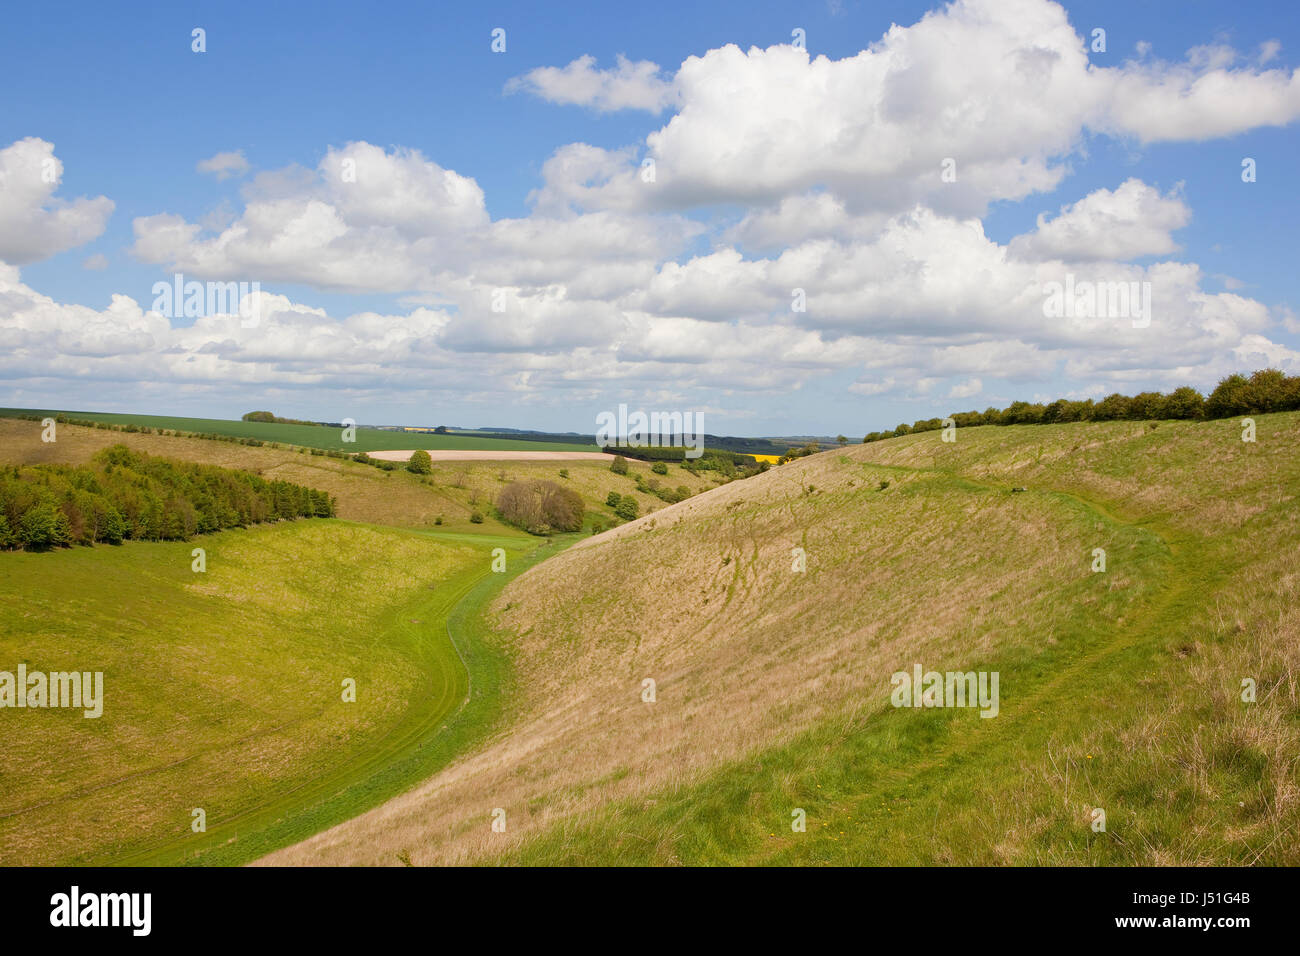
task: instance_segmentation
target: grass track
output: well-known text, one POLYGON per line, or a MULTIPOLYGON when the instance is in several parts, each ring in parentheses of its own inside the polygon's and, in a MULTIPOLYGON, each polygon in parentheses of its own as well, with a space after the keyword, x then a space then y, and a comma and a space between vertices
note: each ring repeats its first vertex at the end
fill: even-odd
POLYGON ((515 575, 568 543, 505 535, 405 531, 339 521, 311 521, 231 531, 179 543, 141 543, 40 554, 0 554, 0 648, 6 667, 102 669, 105 673, 105 717, 89 721, 70 711, 4 711, 6 749, 0 756, 0 864, 41 863, 112 865, 239 864, 306 837, 381 802, 424 778, 490 730, 499 718, 508 681, 508 663, 483 638, 480 609, 515 575), (360 706, 339 703, 339 676, 356 676, 360 706), (208 574, 190 571, 190 548, 207 549, 208 574), (492 548, 508 553, 507 574, 491 573, 492 548), (190 809, 206 810, 206 833, 191 832, 190 809))
POLYGON ((480 546, 485 552, 480 570, 417 605, 404 608, 384 624, 384 633, 420 628, 433 683, 446 691, 414 708, 368 752, 299 787, 280 794, 231 818, 210 823, 206 834, 185 834, 137 854, 99 862, 121 865, 232 865, 246 863, 282 846, 297 842, 385 801, 442 767, 490 731, 501 717, 508 680, 508 661, 483 641, 482 611, 508 580, 569 544, 572 538, 538 543, 513 537, 425 532, 428 537, 480 546), (504 546, 509 556, 505 574, 489 571, 490 550, 504 546), (419 625, 411 624, 408 613, 419 613, 419 625))

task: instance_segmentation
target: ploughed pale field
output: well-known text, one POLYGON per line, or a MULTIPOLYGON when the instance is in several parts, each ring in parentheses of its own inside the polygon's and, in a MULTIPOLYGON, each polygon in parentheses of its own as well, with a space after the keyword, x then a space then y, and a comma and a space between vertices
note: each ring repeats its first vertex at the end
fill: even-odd
MULTIPOLYGON (((447 449, 443 450, 427 450, 432 461, 506 460, 513 461, 552 461, 595 460, 608 461, 616 457, 611 454, 598 452, 548 451, 543 452, 499 450, 462 450, 447 449)), ((415 450, 383 450, 366 452, 370 458, 388 461, 408 461, 415 450)))

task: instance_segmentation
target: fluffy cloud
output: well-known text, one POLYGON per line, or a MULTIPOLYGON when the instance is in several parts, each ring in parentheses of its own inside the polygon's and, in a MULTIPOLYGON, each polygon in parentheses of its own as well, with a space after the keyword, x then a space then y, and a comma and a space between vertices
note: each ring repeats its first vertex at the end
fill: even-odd
MULTIPOLYGON (((0 345, 8 347, 0 375, 10 379, 138 378, 143 367, 158 381, 352 389, 382 381, 386 389, 464 389, 464 394, 492 392, 556 398, 638 388, 666 389, 682 395, 715 389, 788 393, 836 371, 866 373, 849 391, 866 396, 905 390, 909 398, 932 393, 938 381, 954 379, 948 398, 975 396, 988 380, 1037 380, 1059 368, 1072 380, 1088 383, 1204 384, 1253 355, 1290 370, 1300 367, 1300 356, 1267 336, 1276 321, 1262 304, 1230 292, 1206 292, 1197 266, 1163 261, 1144 267, 1114 262, 1024 261, 985 235, 979 221, 952 219, 920 207, 890 221, 872 239, 811 239, 770 258, 748 259, 730 246, 686 259, 589 283, 499 284, 472 275, 450 278, 440 293, 446 304, 421 306, 403 314, 364 313, 341 318, 262 292, 261 323, 245 330, 236 315, 208 315, 181 327, 119 295, 104 312, 54 302, 22 284, 16 269, 0 274, 0 345), (1076 310, 1052 317, 1043 309, 1048 282, 1149 283, 1151 311, 1138 323, 1132 313, 1076 310), (794 288, 805 290, 806 312, 793 309, 794 288)), ((578 226, 554 239, 578 262, 592 263, 592 239, 578 226)), ((527 222, 510 221, 519 234, 493 241, 535 252, 538 244, 527 222)), ((653 239, 641 255, 653 259, 653 239)))
POLYGON ((62 179, 63 163, 54 156, 54 144, 29 136, 0 151, 0 261, 20 265, 38 261, 93 240, 102 233, 115 205, 106 197, 84 198, 68 201, 55 198, 54 193, 62 179))
POLYGON ((1208 54, 1193 52, 1185 64, 1152 63, 1128 64, 1124 68, 1096 71, 1100 105, 1088 124, 1096 130, 1132 135, 1143 143, 1174 141, 1200 141, 1227 136, 1262 126, 1283 126, 1300 116, 1300 71, 1229 69, 1236 53, 1218 48, 1208 54))
POLYGON ((776 207, 760 207, 746 214, 742 220, 723 235, 726 240, 756 250, 776 250, 795 243, 820 238, 851 239, 866 239, 879 233, 889 218, 883 214, 851 215, 842 201, 825 192, 815 192, 809 194, 786 197, 776 207))
POLYGON ((0 378, 19 394, 66 394, 88 381, 188 390, 221 389, 228 393, 319 389, 338 394, 341 402, 377 391, 424 400, 470 401, 510 394, 520 402, 567 402, 601 396, 611 387, 663 394, 704 394, 698 379, 742 391, 797 388, 812 370, 830 371, 854 357, 808 332, 770 328, 728 329, 709 323, 611 312, 606 305, 571 301, 560 293, 519 297, 501 315, 486 310, 474 319, 444 309, 419 307, 403 314, 360 313, 339 318, 271 292, 250 293, 260 301, 244 311, 260 316, 256 326, 247 328, 238 312, 202 315, 182 326, 122 295, 103 311, 58 302, 24 285, 16 268, 0 265, 0 378), (788 347, 802 368, 772 368, 773 353, 788 347), (594 318, 606 323, 593 331, 588 322, 594 318))
POLYGON ((241 216, 214 236, 172 214, 136 218, 134 254, 140 259, 201 277, 301 282, 335 290, 368 290, 399 291, 426 288, 431 269, 465 231, 480 228, 488 222, 482 191, 473 180, 443 168, 414 151, 398 150, 390 153, 364 142, 328 151, 315 171, 292 169, 259 175, 245 190, 246 206, 241 216))
POLYGON ((1158 191, 1137 179, 1131 178, 1115 190, 1099 189, 1073 204, 1062 208, 1059 215, 1049 222, 1040 214, 1035 232, 1014 238, 1010 245, 1011 254, 1024 259, 1121 260, 1150 255, 1166 255, 1179 249, 1170 232, 1186 226, 1191 218, 1191 211, 1177 194, 1161 197, 1158 191))
POLYGON ((672 82, 661 75, 660 66, 650 61, 631 61, 619 54, 615 69, 601 70, 595 67, 595 58, 585 54, 564 67, 540 67, 509 81, 505 86, 506 93, 525 91, 553 103, 586 106, 602 112, 632 109, 660 113, 674 101, 675 93, 672 82))
POLYGON ((217 230, 165 213, 134 219, 134 256, 198 278, 270 282, 298 282, 334 291, 435 292, 452 296, 472 281, 475 285, 543 287, 570 281, 595 296, 610 285, 648 280, 656 263, 679 249, 703 227, 679 217, 599 212, 553 219, 543 215, 522 219, 489 220, 481 187, 472 179, 442 167, 413 150, 386 150, 360 141, 328 152, 315 171, 294 167, 260 174, 244 190, 246 205, 240 216, 216 220, 217 230))
POLYGON ((213 175, 220 181, 233 176, 241 176, 251 168, 241 150, 231 152, 220 152, 211 157, 196 164, 196 171, 213 175))
POLYGON ((988 204, 1058 188, 1083 137, 1097 131, 1132 140, 1189 139, 1291 121, 1300 111, 1294 76, 1246 66, 1227 47, 1199 47, 1178 65, 1144 59, 1098 68, 1058 5, 1043 0, 961 0, 843 60, 832 60, 786 46, 744 52, 730 45, 687 60, 670 82, 652 64, 627 62, 601 72, 590 57, 521 77, 511 87, 599 110, 672 106, 675 114, 638 149, 568 144, 547 158, 527 217, 491 220, 478 182, 411 150, 355 142, 328 150, 318 166, 264 172, 243 185, 243 209, 221 208, 194 221, 166 212, 135 219, 135 256, 194 278, 304 284, 326 290, 401 294, 407 311, 336 316, 267 292, 260 325, 244 330, 235 316, 208 316, 178 327, 122 296, 103 312, 59 304, 23 285, 16 270, 0 274, 1 378, 71 382, 90 374, 133 382, 146 367, 159 382, 294 388, 507 394, 526 400, 573 401, 611 389, 673 394, 790 392, 827 377, 857 395, 945 396, 953 401, 998 392, 995 383, 1064 377, 1083 388, 1207 384, 1227 370, 1260 363, 1296 370, 1300 355, 1268 337, 1278 323, 1262 303, 1229 291, 1211 293, 1196 264, 1132 259, 1170 256, 1191 213, 1177 189, 1165 194, 1136 178, 1079 198, 1005 245, 987 236, 981 219, 988 204), (1149 324, 1120 313, 1044 310, 1049 283, 1134 283, 1150 292, 1149 324))
POLYGON ((1095 66, 1061 6, 1044 0, 959 0, 908 27, 894 26, 876 43, 854 56, 833 60, 788 45, 744 51, 731 44, 685 60, 674 79, 680 106, 666 125, 646 136, 645 153, 657 167, 654 184, 644 182, 638 157, 587 150, 586 162, 552 165, 543 194, 580 202, 587 208, 680 208, 726 202, 773 206, 790 197, 825 189, 854 212, 900 212, 920 202, 948 215, 980 215, 992 200, 1015 200, 1057 187, 1066 171, 1063 163, 1089 131, 1145 141, 1197 141, 1290 122, 1300 115, 1300 73, 1235 66, 1233 52, 1217 46, 1190 50, 1185 62, 1131 61, 1115 67, 1095 66), (956 177, 943 178, 944 161, 952 159, 956 177))

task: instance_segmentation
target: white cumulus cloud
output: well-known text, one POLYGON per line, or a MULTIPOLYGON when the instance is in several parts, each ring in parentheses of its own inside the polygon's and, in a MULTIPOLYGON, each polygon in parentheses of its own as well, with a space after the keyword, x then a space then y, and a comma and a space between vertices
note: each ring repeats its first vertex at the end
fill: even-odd
POLYGON ((632 61, 620 54, 613 69, 598 70, 594 56, 583 55, 563 67, 539 67, 506 83, 506 93, 524 91, 556 104, 587 106, 601 113, 629 109, 659 113, 672 104, 675 94, 671 80, 664 78, 658 65, 650 61, 632 61))
POLYGON ((63 163, 54 155, 54 144, 35 137, 28 137, 0 150, 0 261, 18 265, 39 261, 97 238, 103 232, 115 204, 105 196, 65 200, 53 196, 63 176, 63 163))
POLYGON ((221 152, 196 164, 196 168, 198 172, 214 175, 219 181, 235 176, 243 175, 250 169, 250 165, 240 150, 239 151, 221 152))
POLYGON ((1013 255, 1025 259, 1121 260, 1150 255, 1167 255, 1179 249, 1171 233, 1186 226, 1192 217, 1190 209, 1176 192, 1162 197, 1158 190, 1135 178, 1130 178, 1114 190, 1098 189, 1077 202, 1062 208, 1058 216, 1048 221, 1042 214, 1038 217, 1036 231, 1012 239, 1010 250, 1013 255))

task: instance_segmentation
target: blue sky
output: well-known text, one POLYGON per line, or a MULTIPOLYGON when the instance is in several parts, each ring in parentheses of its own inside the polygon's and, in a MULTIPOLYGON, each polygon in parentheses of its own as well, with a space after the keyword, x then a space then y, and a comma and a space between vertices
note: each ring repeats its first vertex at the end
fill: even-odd
MULTIPOLYGON (((745 162, 762 165, 782 135, 774 93, 728 108, 709 101, 747 68, 717 51, 789 44, 793 27, 805 30, 808 56, 847 64, 895 25, 908 32, 930 10, 953 21, 943 36, 970 50, 1001 29, 977 3, 954 14, 939 3, 828 4, 500 4, 464 9, 424 4, 42 4, 9 9, 0 43, 8 90, 0 109, 0 150, 27 139, 48 143, 62 176, 43 206, 20 209, 13 185, 0 186, 0 233, 17 272, 0 291, 0 325, 15 329, 0 377, 0 403, 228 416, 259 406, 297 417, 435 421, 589 431, 596 413, 620 403, 705 411, 709 431, 743 434, 863 432, 947 411, 1040 396, 1212 381, 1261 355, 1293 372, 1298 294, 1292 235, 1300 203, 1293 172, 1300 145, 1295 69, 1300 13, 1294 3, 1100 2, 1062 4, 1081 45, 1102 26, 1108 50, 1087 54, 1092 68, 1130 69, 1123 96, 1075 71, 1081 94, 1109 99, 1073 126, 1047 118, 1029 125, 1022 156, 1055 171, 1049 183, 1025 190, 1009 180, 994 117, 985 143, 967 129, 955 149, 960 179, 970 156, 991 163, 986 178, 957 206, 917 185, 910 158, 859 188, 854 164, 874 170, 872 119, 847 100, 879 98, 891 127, 879 137, 882 154, 907 149, 906 131, 939 126, 944 109, 1058 113, 1069 92, 1038 103, 1033 83, 959 104, 918 78, 872 87, 872 71, 850 74, 843 90, 799 92, 813 118, 790 126, 790 136, 816 137, 815 116, 837 118, 840 138, 866 143, 806 170, 769 170, 771 182, 746 186, 745 162), (1031 308, 1023 332, 999 319, 996 290, 1024 278, 1078 271, 1075 246, 1039 248, 1034 269, 988 280, 989 298, 970 307, 969 272, 915 305, 906 290, 908 263, 880 287, 836 287, 834 307, 822 312, 817 283, 880 259, 898 245, 884 220, 924 209, 953 222, 977 220, 988 242, 1003 248, 1070 205, 1134 179, 1147 189, 1107 234, 1134 233, 1114 258, 1081 257, 1104 277, 1148 276, 1160 262, 1197 266, 1196 279, 1165 280, 1179 318, 1160 331, 1180 348, 1160 348, 1157 334, 1106 354, 1107 331, 1037 329, 1031 308), (402 274, 366 287, 363 275, 342 292, 310 243, 272 268, 228 234, 218 250, 159 228, 143 249, 140 223, 166 214, 214 239, 247 216, 255 177, 298 166, 306 177, 354 143, 476 184, 486 221, 463 208, 431 232, 360 205, 343 212, 349 261, 380 236, 380 262, 404 256, 402 274), (180 268, 194 280, 253 280, 283 300, 289 320, 272 313, 254 341, 185 317, 167 319, 183 339, 109 308, 116 294, 150 310, 153 283, 180 268), (597 198, 546 206, 544 163, 575 143, 602 150, 603 173, 652 155, 686 187, 678 198, 639 204, 612 186, 597 198), (607 266, 576 253, 550 263, 547 222, 576 220, 579 235, 609 228, 611 250, 661 226, 675 233, 641 254, 615 258, 629 276, 578 297, 574 284, 607 266), (687 57, 699 57, 699 76, 659 111, 623 105, 603 111, 594 97, 619 57, 656 64, 655 82, 667 89, 687 57), (104 196, 114 205, 97 236, 35 253, 24 247, 26 224, 63 203, 104 196), (1171 76, 1189 83, 1218 71, 1234 76, 1243 108, 1209 95, 1155 138, 1146 131, 1172 112, 1151 92, 1150 121, 1124 110, 1171 76), (818 232, 778 225, 764 249, 732 230, 783 202, 821 197, 846 206, 846 218, 818 232), (738 325, 720 314, 704 280, 688 294, 671 285, 723 248, 740 252, 715 285, 736 284, 738 325), (470 305, 489 286, 518 288, 524 332, 494 333, 470 305), (811 262, 808 315, 781 316, 786 267, 764 265, 786 254, 790 262, 811 262), (560 94, 531 71, 563 67, 589 55, 595 67, 560 94), (379 323, 348 331, 337 324, 362 311, 386 316, 393 347, 370 351, 379 323), (195 169, 203 159, 238 151, 248 168, 223 180, 195 169), (537 223, 532 245, 487 236, 492 222, 537 223), (373 339, 314 353, 292 330, 338 342, 345 334, 373 339), (678 117, 692 120, 661 153, 646 140, 678 117), (917 204, 889 205, 889 175, 917 204), (407 317, 421 307, 442 311, 424 320, 418 335, 407 317), (966 351, 937 364, 926 359, 950 343, 966 351), (1257 160, 1257 182, 1240 181, 1244 156, 1257 160), (506 53, 489 50, 493 28, 506 29, 506 53), (206 30, 206 53, 191 52, 192 28, 206 30), (205 370, 196 376, 175 357, 188 351, 205 370), (517 280, 509 270, 520 258, 535 263, 517 280), (734 120, 732 142, 709 133, 734 120), (652 271, 663 294, 643 294, 652 271), (481 241, 484 260, 462 253, 481 241)), ((977 97, 985 68, 977 57, 918 57, 923 74, 977 97)), ((331 202, 318 188, 261 184, 267 201, 331 202)), ((1115 212, 1080 209, 1072 232, 1095 230, 1115 212)), ((797 71, 771 89, 797 88, 808 66, 771 61, 761 69, 797 71)), ((1051 27, 1052 3, 1015 0, 1051 27)), ((1040 43, 1030 32, 997 62, 1040 43)))

